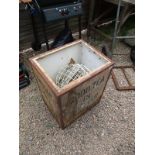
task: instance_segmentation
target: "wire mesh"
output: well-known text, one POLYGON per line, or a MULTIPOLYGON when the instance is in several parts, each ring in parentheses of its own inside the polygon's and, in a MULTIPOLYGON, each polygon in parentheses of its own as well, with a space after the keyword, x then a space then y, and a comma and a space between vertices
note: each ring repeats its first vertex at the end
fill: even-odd
POLYGON ((69 64, 69 65, 65 67, 65 68, 58 72, 58 74, 56 76, 56 84, 61 88, 68 84, 72 81, 78 79, 78 78, 83 76, 89 73, 90 71, 87 67, 82 64, 69 64))

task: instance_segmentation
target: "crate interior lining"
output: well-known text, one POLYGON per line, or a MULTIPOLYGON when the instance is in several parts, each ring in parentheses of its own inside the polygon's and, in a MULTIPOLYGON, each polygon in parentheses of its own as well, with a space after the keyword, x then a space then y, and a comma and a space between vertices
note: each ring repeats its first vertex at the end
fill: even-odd
POLYGON ((55 79, 58 72, 68 65, 71 59, 72 59, 76 62, 75 63, 83 64, 84 65, 92 71, 96 70, 98 68, 107 64, 108 62, 108 60, 101 57, 95 53, 92 49, 85 45, 85 43, 81 42, 79 42, 77 43, 65 48, 58 51, 37 59, 37 61, 39 64, 53 81, 55 82, 55 79))

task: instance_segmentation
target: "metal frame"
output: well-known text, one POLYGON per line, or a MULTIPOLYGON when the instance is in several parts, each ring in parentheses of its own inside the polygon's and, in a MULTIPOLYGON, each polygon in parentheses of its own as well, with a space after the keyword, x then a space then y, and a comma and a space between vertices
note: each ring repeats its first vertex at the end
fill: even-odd
POLYGON ((116 66, 112 68, 115 69, 121 69, 123 73, 125 78, 126 78, 127 83, 128 81, 128 86, 125 86, 121 87, 118 82, 113 70, 112 69, 111 75, 112 73, 112 78, 114 82, 116 89, 120 91, 129 90, 135 90, 135 86, 132 85, 127 76, 125 72, 125 68, 132 68, 134 71, 134 66, 116 66))
MULTIPOLYGON (((127 12, 129 8, 129 4, 130 2, 133 6, 134 4, 133 0, 127 0, 122 0, 116 1, 113 0, 116 3, 113 4, 117 4, 117 9, 116 18, 115 20, 111 20, 111 21, 115 21, 115 26, 114 30, 113 37, 106 34, 100 30, 96 29, 95 26, 101 17, 103 17, 108 11, 108 10, 104 12, 98 17, 93 21, 92 22, 93 16, 93 15, 95 4, 95 0, 91 0, 90 3, 90 7, 89 20, 88 27, 87 38, 89 41, 90 32, 91 30, 103 36, 112 41, 111 52, 108 53, 109 56, 110 54, 112 58, 113 51, 115 47, 116 41, 116 39, 123 39, 127 38, 132 39, 136 37, 134 36, 117 36, 117 35, 120 30, 122 26, 125 22, 127 19, 131 14, 130 11, 125 17, 125 15, 127 12), (121 6, 123 6, 125 6, 124 7, 121 13, 121 18, 120 15, 120 10, 121 6), (128 3, 126 6, 125 3, 128 3), (123 1, 123 5, 122 4, 122 1, 123 1)), ((110 1, 108 0, 104 0, 107 2, 113 3, 112 2, 112 0, 110 1)), ((109 23, 111 23, 110 21, 109 23)))
MULTIPOLYGON (((133 39, 136 37, 134 36, 117 36, 117 35, 119 32, 121 28, 121 27, 127 18, 123 21, 123 19, 121 21, 119 21, 120 15, 120 11, 122 0, 119 0, 118 3, 117 11, 115 25, 113 37, 112 44, 112 54, 116 44, 116 39, 125 39, 126 38, 133 39)), ((128 4, 127 7, 125 7, 124 11, 123 9, 123 13, 124 15, 128 8, 128 4)), ((122 18, 123 18, 123 14, 122 16, 122 18)))

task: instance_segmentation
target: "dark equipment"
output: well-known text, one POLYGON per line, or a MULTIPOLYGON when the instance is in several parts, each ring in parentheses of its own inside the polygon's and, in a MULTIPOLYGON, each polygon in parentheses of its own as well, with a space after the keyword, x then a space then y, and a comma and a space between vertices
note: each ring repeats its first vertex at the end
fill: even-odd
POLYGON ((44 38, 46 45, 47 50, 51 49, 49 48, 48 39, 46 33, 46 23, 49 23, 58 20, 68 20, 69 18, 77 16, 79 20, 79 38, 81 38, 81 24, 82 6, 82 2, 79 0, 32 0, 32 3, 28 3, 27 6, 27 7, 31 14, 32 24, 33 28, 34 40, 32 43, 32 48, 37 51, 41 49, 41 44, 38 38, 37 27, 35 21, 35 16, 39 16, 41 20, 42 30, 44 37, 44 38))
POLYGON ((75 40, 74 39, 72 35, 72 33, 68 25, 68 21, 66 19, 65 21, 65 27, 58 35, 55 39, 51 46, 51 49, 53 49, 66 44, 71 42, 75 40))
POLYGON ((61 31, 57 37, 55 39, 51 47, 51 49, 53 49, 66 44, 71 42, 74 41, 71 30, 66 28, 65 29, 61 31))
POLYGON ((30 83, 29 74, 24 64, 23 63, 19 63, 19 89, 21 89, 29 85, 30 83))
POLYGON ((82 14, 82 10, 81 3, 72 3, 70 4, 57 5, 57 6, 43 8, 42 11, 44 18, 45 22, 49 22, 61 19, 68 19, 66 18, 77 16, 82 14))

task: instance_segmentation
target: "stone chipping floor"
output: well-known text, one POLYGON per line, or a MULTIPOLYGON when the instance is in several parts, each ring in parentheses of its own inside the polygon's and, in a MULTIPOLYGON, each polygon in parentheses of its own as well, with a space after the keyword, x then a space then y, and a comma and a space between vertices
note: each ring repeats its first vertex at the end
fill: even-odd
MULTIPOLYGON (((57 123, 53 118, 43 101, 34 77, 32 76, 31 84, 27 87, 21 90, 20 91, 20 100, 19 105, 20 111, 19 115, 20 121, 19 129, 20 137, 19 135, 20 145, 19 144, 20 151, 20 155, 135 155, 135 142, 134 138, 135 126, 135 91, 117 91, 111 77, 109 79, 101 101, 91 110, 77 120, 72 124, 63 130, 59 128, 57 123)), ((121 43, 118 43, 116 50, 114 52, 116 55, 113 56, 113 61, 118 65, 132 65, 129 56, 130 49, 121 43), (122 54, 124 55, 117 55, 117 53, 122 54)), ((128 74, 133 84, 134 82, 134 72, 129 71, 128 74)), ((123 82, 123 76, 117 74, 121 84, 121 79, 123 82)))

